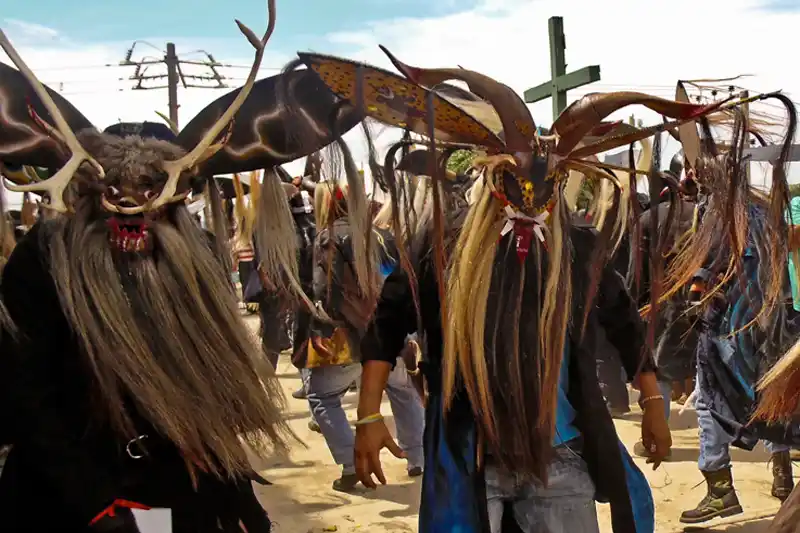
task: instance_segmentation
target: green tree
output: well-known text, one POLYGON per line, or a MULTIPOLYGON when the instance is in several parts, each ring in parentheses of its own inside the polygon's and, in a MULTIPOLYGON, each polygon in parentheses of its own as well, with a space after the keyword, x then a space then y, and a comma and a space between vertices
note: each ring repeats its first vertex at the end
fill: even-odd
POLYGON ((800 196, 800 183, 796 184, 791 184, 789 187, 789 194, 790 198, 792 198, 796 196, 800 196))
POLYGON ((447 162, 447 169, 458 174, 464 173, 471 166, 472 162, 478 154, 476 152, 469 150, 456 150, 450 157, 447 162))
POLYGON ((576 210, 587 209, 591 203, 595 194, 596 182, 589 179, 584 179, 581 185, 576 202, 576 210))

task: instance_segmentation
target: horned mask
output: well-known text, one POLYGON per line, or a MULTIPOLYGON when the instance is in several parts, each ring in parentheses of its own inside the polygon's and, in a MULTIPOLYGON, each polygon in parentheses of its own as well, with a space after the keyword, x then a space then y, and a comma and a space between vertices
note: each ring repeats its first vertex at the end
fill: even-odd
MULTIPOLYGON (((330 142, 332 134, 323 130, 301 144, 286 134, 292 120, 277 103, 278 84, 288 87, 310 117, 329 117, 332 107, 343 108, 309 72, 291 72, 256 81, 266 45, 274 29, 274 0, 268 0, 270 19, 266 32, 260 37, 237 20, 240 30, 255 49, 255 57, 244 86, 221 97, 207 106, 179 132, 158 124, 116 125, 101 133, 68 101, 41 83, 12 45, 6 34, 0 31, 0 44, 18 70, 0 63, 0 107, 4 108, 0 122, 0 160, 14 167, 39 167, 50 169, 50 177, 19 179, 9 175, 8 190, 42 194, 51 212, 71 216, 79 198, 93 197, 97 214, 109 220, 111 240, 126 252, 144 252, 150 249, 148 220, 162 216, 174 206, 184 204, 194 180, 201 176, 209 181, 213 175, 255 171, 288 162, 318 150, 330 142)), ((338 125, 344 132, 357 122, 351 113, 344 112, 338 125)))

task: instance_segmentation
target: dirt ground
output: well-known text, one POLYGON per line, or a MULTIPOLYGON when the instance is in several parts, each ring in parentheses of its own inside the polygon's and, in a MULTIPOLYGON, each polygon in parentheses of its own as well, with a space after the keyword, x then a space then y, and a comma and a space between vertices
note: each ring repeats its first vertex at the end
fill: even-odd
MULTIPOLYGON (((362 532, 377 533, 416 532, 421 478, 407 478, 404 462, 384 451, 383 460, 388 484, 373 491, 363 488, 356 494, 339 493, 331 490, 331 484, 341 471, 334 463, 321 435, 310 431, 307 426, 310 416, 306 400, 296 400, 289 396, 291 425, 308 447, 295 446, 290 457, 254 466, 275 485, 257 488, 262 502, 274 521, 276 533, 362 532)), ((672 403, 673 459, 655 471, 642 460, 636 459, 638 465, 645 473, 651 485, 656 506, 657 533, 668 533, 685 531, 677 519, 683 510, 694 507, 705 495, 705 485, 696 465, 698 446, 696 418, 691 408, 679 415, 680 406, 672 403)), ((760 444, 752 453, 733 449, 735 483, 745 514, 707 524, 706 530, 742 533, 758 533, 764 530, 780 503, 770 496, 771 474, 766 451, 760 444)), ((631 414, 616 423, 620 437, 630 450, 638 438, 640 413, 635 405, 631 414)), ((288 395, 300 385, 299 375, 286 356, 282 356, 278 370, 279 379, 288 395)), ((342 399, 349 418, 355 420, 357 393, 350 392, 342 399)), ((607 505, 598 505, 602 533, 611 532, 609 511, 607 505)), ((393 432, 393 421, 386 399, 382 410, 393 432)))

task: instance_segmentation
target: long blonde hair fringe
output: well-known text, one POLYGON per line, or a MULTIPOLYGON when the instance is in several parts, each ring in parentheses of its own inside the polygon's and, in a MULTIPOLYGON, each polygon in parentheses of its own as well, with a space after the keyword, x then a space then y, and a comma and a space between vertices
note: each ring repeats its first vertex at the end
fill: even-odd
MULTIPOLYGON (((519 310, 526 281, 544 289, 538 316, 538 352, 530 363, 536 364, 540 406, 533 417, 540 438, 529 446, 518 446, 518 439, 507 440, 509 431, 522 435, 527 431, 523 428, 507 428, 508 420, 498 419, 493 391, 498 385, 489 368, 486 349, 487 313, 500 232, 506 221, 501 206, 492 194, 490 181, 496 176, 488 176, 473 187, 471 193, 474 200, 459 235, 448 271, 447 304, 450 314, 445 325, 443 357, 443 408, 446 415, 453 407, 455 395, 463 387, 478 422, 478 435, 488 451, 500 461, 501 466, 546 480, 547 449, 539 444, 546 441, 550 447, 555 430, 558 381, 572 308, 571 247, 564 233, 569 231, 569 209, 559 187, 549 226, 543 228, 547 244, 547 273, 544 280, 526 279, 525 264, 520 269, 520 294, 508 301, 519 310)), ((543 260, 544 245, 534 238, 526 262, 543 260)), ((522 365, 519 338, 511 339, 514 353, 508 355, 510 365, 522 365)), ((525 386, 521 381, 507 384, 512 388, 525 386)), ((523 316, 517 312, 517 320, 523 316)))
POLYGON ((452 407, 458 384, 457 375, 461 379, 487 439, 494 440, 499 436, 494 432, 495 425, 486 364, 484 356, 484 340, 486 309, 490 285, 493 262, 497 247, 497 237, 502 227, 501 210, 488 187, 484 186, 478 194, 478 199, 469 211, 458 238, 448 276, 447 287, 447 296, 450 315, 444 334, 443 383, 444 411, 448 412, 452 407))

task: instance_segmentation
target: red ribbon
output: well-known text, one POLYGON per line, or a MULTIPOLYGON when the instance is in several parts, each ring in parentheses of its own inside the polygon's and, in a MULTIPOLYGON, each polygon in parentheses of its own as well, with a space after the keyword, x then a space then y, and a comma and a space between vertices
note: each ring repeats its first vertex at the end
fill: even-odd
POLYGON ((142 504, 121 499, 117 499, 108 507, 93 519, 88 526, 92 526, 106 516, 113 517, 116 515, 116 508, 122 508, 146 510, 152 510, 149 506, 142 504))
POLYGON ((520 264, 524 262, 530 250, 533 233, 533 229, 530 224, 519 221, 515 221, 514 226, 514 236, 516 243, 516 251, 520 264))

